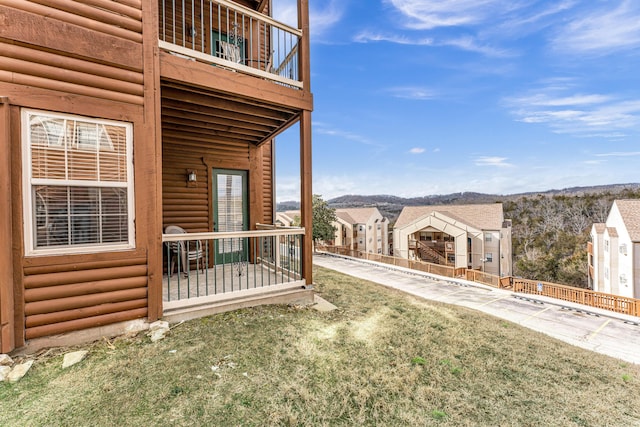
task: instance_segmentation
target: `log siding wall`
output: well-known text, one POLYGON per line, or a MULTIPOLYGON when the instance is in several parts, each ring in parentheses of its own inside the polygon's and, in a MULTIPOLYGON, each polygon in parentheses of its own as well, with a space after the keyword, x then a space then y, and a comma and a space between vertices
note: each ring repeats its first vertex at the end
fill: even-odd
MULTIPOLYGON (((162 316, 162 225, 179 224, 189 231, 212 231, 211 168, 215 167, 249 170, 250 223, 273 223, 273 143, 268 140, 293 121, 300 110, 312 108, 311 92, 294 90, 245 75, 177 58, 159 51, 158 17, 160 12, 157 1, 127 0, 3 0, 0 5, 0 157, 8 166, 0 170, 0 183, 5 183, 2 199, 12 201, 0 208, 8 223, 0 232, 4 245, 0 266, 0 348, 3 353, 25 345, 27 340, 146 317, 150 322, 162 316), (29 108, 133 123, 133 143, 136 244, 134 250, 67 255, 24 256, 23 212, 21 108, 29 108), (186 170, 196 170, 197 185, 186 185, 186 170), (160 78, 163 65, 170 75, 170 84, 163 87, 160 78), (182 86, 186 86, 188 95, 184 100, 182 86), (185 103, 196 105, 185 110, 185 103), (160 99, 165 90, 169 96, 160 99)), ((255 6, 254 2, 238 1, 242 4, 255 6)))
POLYGON ((95 256, 73 264, 59 264, 60 259, 54 257, 44 264, 38 260, 29 259, 25 265, 23 282, 24 288, 26 339, 62 333, 88 326, 93 327, 147 316, 147 260, 144 251, 137 251, 124 258, 117 254, 110 254, 112 260, 104 261, 97 261, 95 256))
MULTIPOLYGON (((25 257, 22 224, 22 150, 20 110, 24 107, 131 122, 134 126, 134 176, 136 206, 131 206, 138 220, 142 218, 146 206, 151 205, 155 195, 146 193, 144 182, 151 160, 138 159, 139 147, 152 144, 152 137, 145 129, 144 112, 145 98, 141 0, 86 0, 82 2, 67 0, 4 0, 0 6, 0 97, 5 96, 11 109, 11 170, 0 172, 10 174, 13 205, 13 230, 12 234, 13 258, 15 310, 12 325, 15 332, 14 342, 9 342, 9 335, 0 342, 3 352, 24 345, 25 340, 140 318, 148 316, 148 285, 149 281, 148 238, 152 224, 147 221, 136 221, 136 249, 131 251, 97 254, 25 257)), ((3 291, 0 306, 4 306, 4 297, 7 293, 3 291)))
POLYGON ((271 164, 271 143, 266 143, 256 148, 247 143, 224 144, 209 142, 205 140, 190 140, 187 132, 180 139, 163 130, 163 168, 162 172, 163 194, 163 228, 169 225, 179 225, 189 232, 203 232, 212 231, 212 180, 211 171, 213 167, 257 171, 258 176, 250 172, 249 180, 250 208, 253 222, 272 222, 273 196, 271 164), (250 164, 250 150, 258 150, 262 155, 262 165, 250 164), (195 185, 186 183, 187 171, 196 170, 197 180, 195 185), (260 192, 259 198, 254 196, 250 195, 255 191, 260 192))
POLYGON ((0 82, 10 83, 139 105, 143 105, 143 79, 141 1, 129 1, 123 4, 107 0, 92 0, 83 4, 69 0, 50 0, 41 2, 20 0, 5 0, 0 8, 0 82))

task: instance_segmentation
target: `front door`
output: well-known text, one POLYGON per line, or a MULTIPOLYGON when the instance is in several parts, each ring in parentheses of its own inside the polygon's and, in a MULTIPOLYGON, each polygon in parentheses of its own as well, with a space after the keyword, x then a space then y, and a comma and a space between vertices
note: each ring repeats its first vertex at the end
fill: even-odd
MULTIPOLYGON (((248 230, 248 198, 247 171, 237 170, 213 169, 213 198, 214 232, 235 232, 248 230)), ((221 264, 233 262, 246 262, 248 254, 248 243, 246 238, 228 238, 215 241, 215 264, 221 264)))

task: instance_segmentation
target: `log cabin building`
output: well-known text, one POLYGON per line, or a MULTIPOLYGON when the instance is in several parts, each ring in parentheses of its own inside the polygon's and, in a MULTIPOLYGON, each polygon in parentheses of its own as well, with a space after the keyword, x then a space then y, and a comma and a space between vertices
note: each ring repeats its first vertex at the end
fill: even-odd
POLYGON ((0 352, 82 341, 143 327, 158 319, 178 320, 246 306, 311 298, 311 114, 313 101, 310 89, 308 0, 297 0, 298 22, 293 27, 271 17, 272 0, 3 0, 0 4, 0 214, 0 352), (298 122, 300 131, 301 228, 274 226, 274 137, 298 122))

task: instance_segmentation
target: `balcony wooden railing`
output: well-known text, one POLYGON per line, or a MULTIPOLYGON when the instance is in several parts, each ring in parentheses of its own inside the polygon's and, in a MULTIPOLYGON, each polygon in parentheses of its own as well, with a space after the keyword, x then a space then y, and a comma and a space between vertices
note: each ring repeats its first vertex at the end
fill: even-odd
POLYGON ((269 16, 228 0, 158 0, 160 10, 159 47, 180 56, 263 78, 293 88, 302 88, 304 83, 300 81, 299 62, 299 48, 303 35, 302 31, 275 20, 269 16))
POLYGON ((591 242, 587 242, 587 253, 591 255, 593 255, 593 243, 591 242))
POLYGON ((305 284, 302 278, 302 248, 304 228, 267 229, 257 231, 163 234, 164 256, 163 298, 166 307, 171 308, 171 302, 243 292, 257 293, 284 287, 298 287, 305 284))

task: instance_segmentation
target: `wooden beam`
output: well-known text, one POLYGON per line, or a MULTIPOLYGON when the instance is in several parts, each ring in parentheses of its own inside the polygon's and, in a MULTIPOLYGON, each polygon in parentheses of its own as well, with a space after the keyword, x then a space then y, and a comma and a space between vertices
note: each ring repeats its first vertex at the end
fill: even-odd
POLYGON ((281 105, 296 109, 311 109, 313 102, 311 94, 307 92, 282 86, 269 81, 216 67, 207 64, 189 60, 161 51, 160 58, 161 75, 163 79, 191 84, 203 88, 218 92, 231 94, 257 100, 269 104, 281 105))
POLYGON ((266 132, 270 132, 273 130, 273 126, 253 123, 241 122, 230 122, 230 121, 211 114, 211 110, 204 113, 189 111, 185 111, 180 103, 175 103, 172 105, 167 105, 167 103, 163 101, 162 110, 163 120, 167 117, 175 118, 180 120, 185 119, 197 121, 206 124, 210 124, 224 126, 228 127, 230 131, 239 132, 255 131, 262 135, 266 132))
POLYGON ((168 140, 172 139, 175 140, 183 140, 187 141, 208 143, 217 142, 241 143, 248 144, 254 142, 255 138, 252 140, 237 138, 233 138, 229 136, 220 135, 219 133, 211 133, 207 134, 190 132, 183 130, 172 131, 169 129, 163 127, 163 137, 168 140))
POLYGON ((0 234, 0 240, 4 245, 0 250, 0 353, 7 353, 15 348, 14 311, 13 273, 12 244, 12 223, 11 174, 12 169, 11 154, 11 128, 9 98, 0 96, 0 186, 3 190, 0 194, 0 234))
POLYGON ((9 136, 9 144, 11 148, 10 157, 11 166, 7 169, 11 175, 10 191, 11 193, 12 245, 6 249, 12 250, 13 291, 14 323, 14 343, 16 348, 22 347, 25 343, 25 329, 23 275, 24 249, 23 230, 23 197, 21 185, 22 181, 22 166, 21 117, 19 108, 11 106, 10 113, 11 132, 9 136))
POLYGON ((193 128, 193 132, 215 131, 240 137, 244 136, 253 139, 252 137, 261 137, 263 133, 248 129, 242 129, 231 126, 225 126, 209 122, 177 117, 166 114, 162 114, 162 123, 163 129, 178 129, 193 128))
POLYGON ((157 2, 146 1, 142 3, 143 32, 144 92, 144 128, 145 136, 138 146, 136 167, 140 166, 138 182, 147 188, 148 195, 142 202, 140 208, 144 216, 144 233, 145 239, 143 243, 147 248, 148 256, 148 295, 147 316, 149 321, 154 321, 162 317, 163 312, 162 293, 163 258, 162 243, 163 222, 162 217, 162 159, 160 72, 159 51, 157 44, 159 37, 159 15, 157 2))
POLYGON ((313 260, 312 213, 312 201, 313 197, 312 188, 312 157, 311 134, 311 111, 303 111, 300 118, 300 153, 301 193, 301 226, 305 229, 305 233, 303 241, 302 260, 302 275, 308 285, 313 284, 312 269, 313 260))
MULTIPOLYGON (((263 13, 264 13, 264 10, 269 3, 269 0, 261 0, 258 5, 256 9, 258 12, 263 13)), ((271 12, 270 10, 269 12, 271 12)))
POLYGON ((164 87, 162 89, 162 97, 176 100, 180 100, 186 103, 201 105, 225 111, 231 111, 240 112, 251 116, 279 121, 285 121, 296 111, 280 111, 273 109, 266 105, 258 105, 239 102, 216 96, 214 92, 205 93, 201 93, 164 87))
POLYGON ((142 118, 143 106, 134 104, 117 102, 81 95, 76 95, 49 89, 30 87, 12 83, 0 82, 0 93, 8 96, 12 104, 17 106, 47 110, 58 110, 62 104, 66 113, 97 117, 114 120, 133 122, 142 118))
MULTIPOLYGON (((309 0, 298 0, 298 21, 299 27, 302 31, 302 37, 300 42, 299 57, 300 81, 302 81, 304 85, 304 92, 310 95, 311 93, 310 79, 311 75, 310 62, 310 41, 309 18, 309 0)), ((312 106, 307 109, 312 111, 312 106)))
MULTIPOLYGON (((185 102, 180 100, 163 98, 162 106, 169 106, 173 108, 180 109, 187 111, 205 114, 230 120, 232 122, 243 122, 251 124, 255 123, 275 128, 282 124, 285 120, 266 119, 266 118, 253 116, 242 112, 236 112, 228 110, 223 110, 203 105, 185 102)), ((240 125, 239 123, 235 123, 236 125, 240 125)))
POLYGON ((187 86, 168 81, 162 81, 162 88, 171 88, 189 92, 197 93, 209 97, 214 97, 223 100, 236 102, 243 105, 252 106, 269 109, 270 110, 284 113, 285 115, 289 115, 298 111, 297 109, 285 106, 274 104, 267 104, 258 100, 249 98, 245 98, 231 94, 219 92, 215 92, 202 88, 191 86, 187 86))

